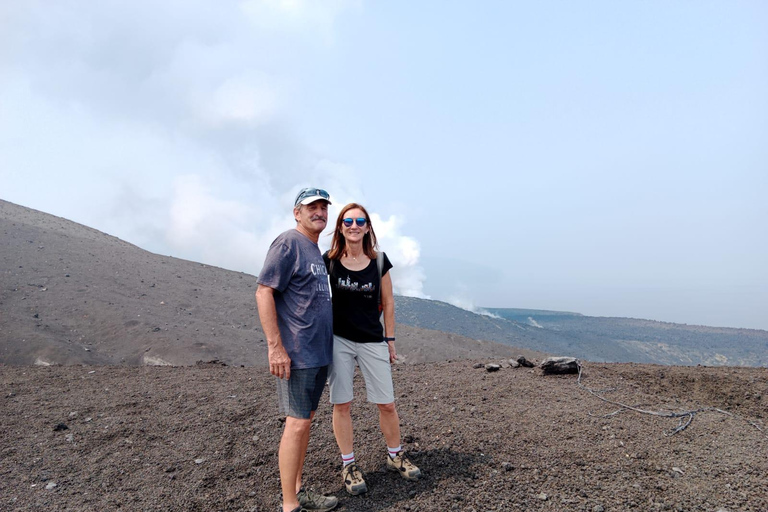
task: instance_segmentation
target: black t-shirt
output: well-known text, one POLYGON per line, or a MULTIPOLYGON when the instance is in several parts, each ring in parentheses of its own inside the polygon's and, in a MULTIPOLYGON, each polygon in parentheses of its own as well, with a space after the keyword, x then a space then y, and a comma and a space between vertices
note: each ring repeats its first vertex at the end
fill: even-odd
MULTIPOLYGON (((358 271, 350 270, 343 266, 339 260, 335 260, 331 267, 327 251, 323 256, 328 270, 332 292, 333 314, 333 333, 355 342, 365 343, 383 341, 384 334, 378 306, 380 281, 378 274, 377 261, 373 259, 366 268, 358 271)), ((382 276, 388 272, 393 266, 384 253, 383 260, 382 276)))

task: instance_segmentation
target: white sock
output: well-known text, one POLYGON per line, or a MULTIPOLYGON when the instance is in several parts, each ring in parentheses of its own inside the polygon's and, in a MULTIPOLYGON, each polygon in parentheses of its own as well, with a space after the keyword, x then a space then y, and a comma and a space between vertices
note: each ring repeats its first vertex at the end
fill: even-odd
POLYGON ((349 454, 342 454, 342 457, 343 467, 345 467, 350 464, 355 462, 354 450, 349 454))
POLYGON ((401 445, 399 445, 395 448, 392 448, 388 447, 388 452, 391 459, 394 459, 396 456, 402 449, 401 445))

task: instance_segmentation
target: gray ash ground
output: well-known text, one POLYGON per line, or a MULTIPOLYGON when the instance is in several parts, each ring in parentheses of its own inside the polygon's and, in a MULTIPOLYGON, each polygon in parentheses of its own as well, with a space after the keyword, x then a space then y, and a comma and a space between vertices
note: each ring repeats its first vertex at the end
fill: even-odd
MULTIPOLYGON (((360 382, 353 414, 356 431, 355 453, 367 476, 370 493, 355 498, 345 494, 340 476, 340 461, 331 426, 331 409, 325 395, 313 426, 304 479, 310 487, 340 497, 339 511, 485 511, 489 510, 594 511, 644 510, 768 511, 768 445, 766 411, 768 372, 765 368, 707 368, 620 364, 585 364, 582 382, 612 400, 652 411, 679 411, 709 407, 723 409, 698 413, 689 427, 676 435, 664 435, 680 423, 675 419, 618 410, 581 389, 575 376, 542 376, 538 369, 508 368, 492 373, 473 368, 473 360, 395 366, 394 379, 406 448, 426 476, 414 484, 384 470, 385 447, 373 405, 365 403, 360 382)), ((224 510, 277 511, 280 502, 276 452, 283 425, 276 412, 274 384, 266 369, 207 365, 192 367, 59 366, 47 367, 0 366, 2 413, 0 417, 0 510, 224 510)))

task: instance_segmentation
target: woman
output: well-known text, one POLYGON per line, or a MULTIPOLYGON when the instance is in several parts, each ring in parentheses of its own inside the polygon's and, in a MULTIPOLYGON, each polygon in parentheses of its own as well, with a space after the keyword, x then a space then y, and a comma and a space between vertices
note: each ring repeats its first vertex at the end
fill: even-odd
POLYGON ((342 475, 347 491, 353 495, 364 493, 367 488, 362 472, 355 461, 353 446, 353 430, 350 407, 353 396, 353 380, 356 363, 364 377, 368 400, 378 405, 380 426, 387 445, 387 469, 398 472, 404 479, 417 480, 421 475, 420 470, 408 459, 401 446, 399 419, 395 406, 391 367, 396 358, 394 330, 395 323, 392 281, 388 272, 392 265, 384 253, 377 254, 377 242, 368 212, 360 204, 352 203, 343 207, 337 219, 331 247, 324 257, 330 278, 333 304, 333 325, 334 337, 333 362, 330 369, 330 400, 333 405, 333 429, 341 454, 343 465, 342 475), (380 319, 383 310, 384 326, 380 319))

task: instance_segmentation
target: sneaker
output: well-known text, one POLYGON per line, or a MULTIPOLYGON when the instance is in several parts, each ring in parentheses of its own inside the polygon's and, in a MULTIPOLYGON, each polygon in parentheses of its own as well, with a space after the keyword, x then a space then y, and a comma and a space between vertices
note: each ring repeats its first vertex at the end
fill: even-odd
POLYGON ((344 467, 342 471, 342 476, 348 493, 352 495, 358 495, 367 492, 367 486, 363 477, 362 471, 358 468, 357 464, 353 462, 344 467))
POLYGON ((394 458, 387 456, 387 470, 397 472, 404 478, 408 480, 417 480, 421 478, 421 474, 420 469, 409 460, 402 449, 394 458))
POLYGON ((302 510, 321 512, 327 512, 335 508, 338 504, 338 499, 333 496, 327 496, 308 490, 306 490, 302 487, 297 495, 298 500, 302 510))

